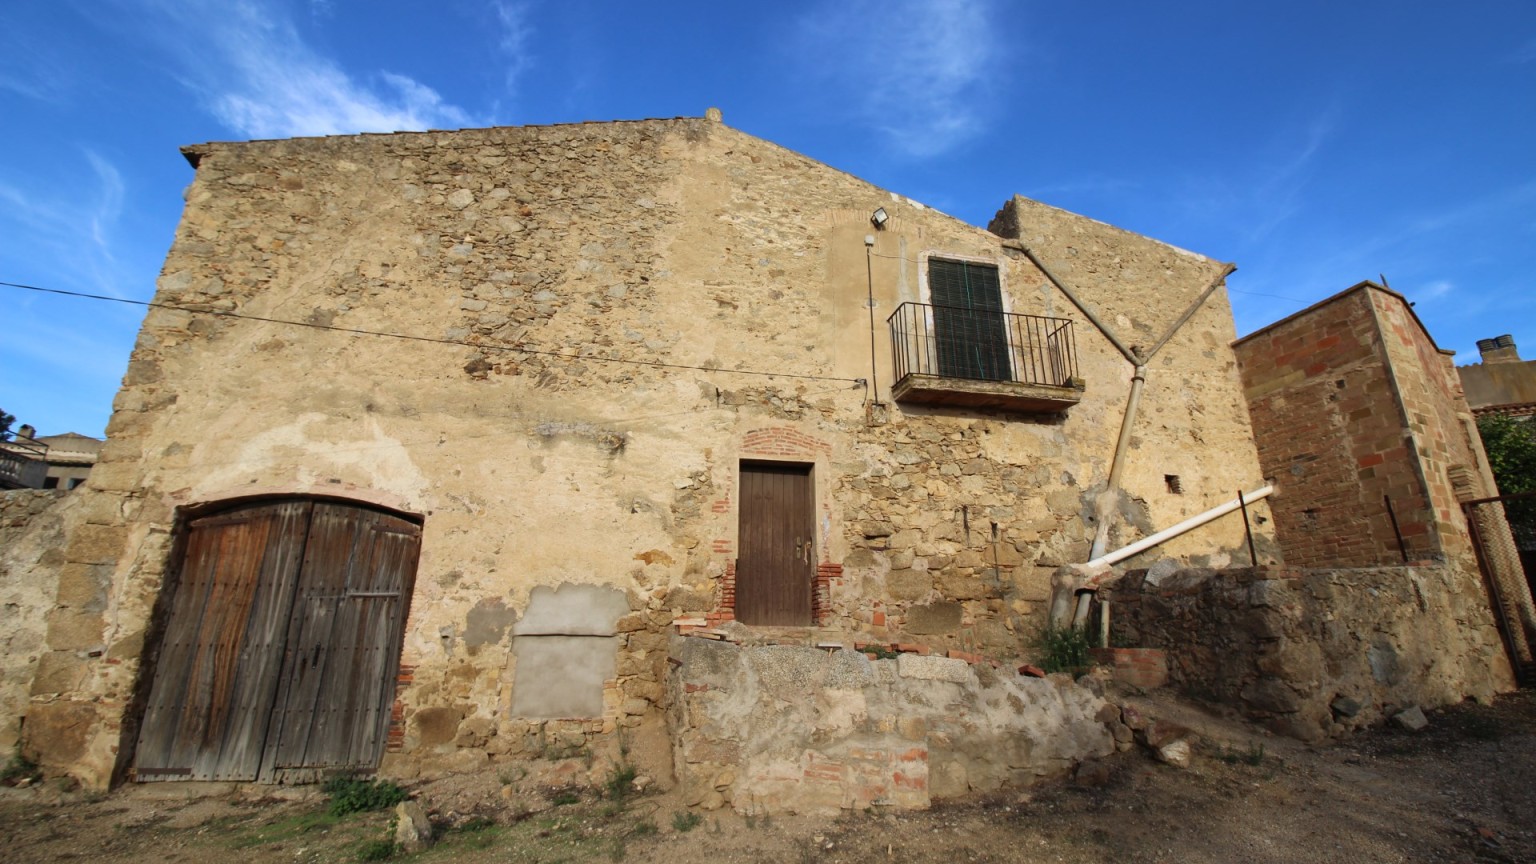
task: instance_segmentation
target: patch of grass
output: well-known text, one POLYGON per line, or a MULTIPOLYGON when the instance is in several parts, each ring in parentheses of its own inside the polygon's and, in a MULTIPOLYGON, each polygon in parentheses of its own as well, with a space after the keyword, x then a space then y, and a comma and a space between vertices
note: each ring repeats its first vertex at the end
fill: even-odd
POLYGON ((399 850, 398 845, 391 839, 372 839, 364 842, 357 848, 356 860, 366 862, 387 860, 393 857, 399 850))
POLYGON ((703 819, 702 815, 691 811, 678 811, 673 814, 672 825, 674 830, 680 833, 686 833, 692 830, 702 823, 703 819))
POLYGON ((1263 764, 1266 755, 1264 746, 1261 742, 1252 745, 1245 751, 1230 749, 1223 745, 1220 751, 1216 757, 1227 764, 1246 764, 1252 766, 1258 766, 1263 764))
POLYGON ((486 830, 497 825, 496 821, 487 817, 476 814, 458 825, 454 830, 466 833, 472 833, 486 830))
POLYGON ((648 817, 637 820, 629 831, 629 836, 636 837, 652 836, 658 833, 659 829, 654 820, 648 817))
POLYGON ((230 844, 232 848, 242 849, 276 843, 286 842, 313 833, 325 833, 341 822, 341 817, 334 815, 327 811, 313 811, 295 816, 277 820, 258 826, 250 831, 236 835, 230 844))
POLYGON ((635 766, 625 763, 616 765, 603 784, 604 796, 615 801, 621 801, 634 793, 633 783, 637 776, 638 772, 635 766))
POLYGON ((869 656, 871 660, 888 659, 895 659, 901 653, 886 646, 878 645, 868 645, 858 650, 869 656))
POLYGON ((349 776, 338 776, 327 780, 321 790, 330 798, 329 812, 335 816, 343 816, 353 813, 387 809, 407 799, 407 794, 405 790, 393 782, 373 780, 349 776))
POLYGON ((42 779, 42 772, 37 764, 23 755, 18 747, 0 770, 0 785, 9 786, 27 785, 42 779))
POLYGON ((578 803, 581 799, 579 794, 574 791, 562 791, 554 796, 551 800, 552 806, 564 806, 578 803))
POLYGON ((1033 645, 1039 667, 1048 673, 1065 672, 1076 674, 1086 670, 1090 664, 1089 650, 1092 646, 1086 630, 1069 627, 1062 628, 1047 626, 1036 635, 1033 645))

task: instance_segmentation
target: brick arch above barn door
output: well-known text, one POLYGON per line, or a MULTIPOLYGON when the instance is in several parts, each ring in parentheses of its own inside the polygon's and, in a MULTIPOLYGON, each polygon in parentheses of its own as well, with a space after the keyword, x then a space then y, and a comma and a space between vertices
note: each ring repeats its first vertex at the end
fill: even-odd
POLYGON ((353 503, 330 500, 287 499, 243 503, 187 522, 178 573, 133 760, 135 779, 303 781, 328 770, 372 770, 383 752, 403 632, 419 551, 421 527, 411 520, 353 503))

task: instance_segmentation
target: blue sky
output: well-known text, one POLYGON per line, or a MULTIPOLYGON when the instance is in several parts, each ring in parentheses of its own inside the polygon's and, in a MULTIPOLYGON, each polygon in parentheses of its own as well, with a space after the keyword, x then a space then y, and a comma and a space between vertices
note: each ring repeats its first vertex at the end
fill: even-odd
MULTIPOLYGON (((959 0, 790 0, 769 4, 577 0, 9 0, 0 18, 0 281, 149 300, 193 174, 177 147, 205 141, 413 129, 698 115, 717 105, 729 123, 981 226, 1015 192, 1239 265, 1229 281, 1239 334, 1248 332, 1379 273, 1410 299, 1438 342, 1472 363, 1477 339, 1512 332, 1526 358, 1536 358, 1536 4, 1527 0, 1288 2, 963 2, 959 0)), ((102 434, 143 309, 49 296, 0 287, 0 407, 47 433, 102 434)))

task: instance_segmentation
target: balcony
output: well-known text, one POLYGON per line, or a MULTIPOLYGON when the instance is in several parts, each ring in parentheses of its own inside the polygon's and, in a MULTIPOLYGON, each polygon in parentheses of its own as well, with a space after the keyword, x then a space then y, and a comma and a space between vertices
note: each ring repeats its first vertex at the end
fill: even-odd
POLYGON ((0 441, 0 489, 31 488, 42 488, 48 467, 46 460, 47 447, 28 438, 19 437, 10 440, 0 441))
POLYGON ((1081 401, 1084 385, 1079 376, 1071 320, 931 304, 902 303, 888 319, 893 348, 896 381, 891 395, 901 403, 1053 414, 1064 411, 1081 401))

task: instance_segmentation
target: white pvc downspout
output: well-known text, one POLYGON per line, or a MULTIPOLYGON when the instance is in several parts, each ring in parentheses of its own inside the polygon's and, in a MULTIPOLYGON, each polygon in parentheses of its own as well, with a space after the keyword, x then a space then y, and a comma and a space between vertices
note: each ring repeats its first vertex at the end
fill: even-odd
POLYGON ((1109 566, 1176 537, 1240 508, 1269 496, 1275 491, 1273 485, 1265 486, 1236 498, 1113 552, 1091 560, 1086 567, 1109 566))
MULTIPOLYGON (((1115 551, 1095 558, 1082 566, 1085 570, 1109 567, 1119 562, 1170 540, 1245 506, 1270 496, 1275 490, 1272 483, 1203 512, 1115 551)), ((1085 624, 1089 610, 1089 594, 1085 592, 1078 596, 1072 625, 1079 629, 1085 624)), ((1078 590, 1087 589, 1094 590, 1107 572, 1098 576, 1089 578, 1078 590)))

